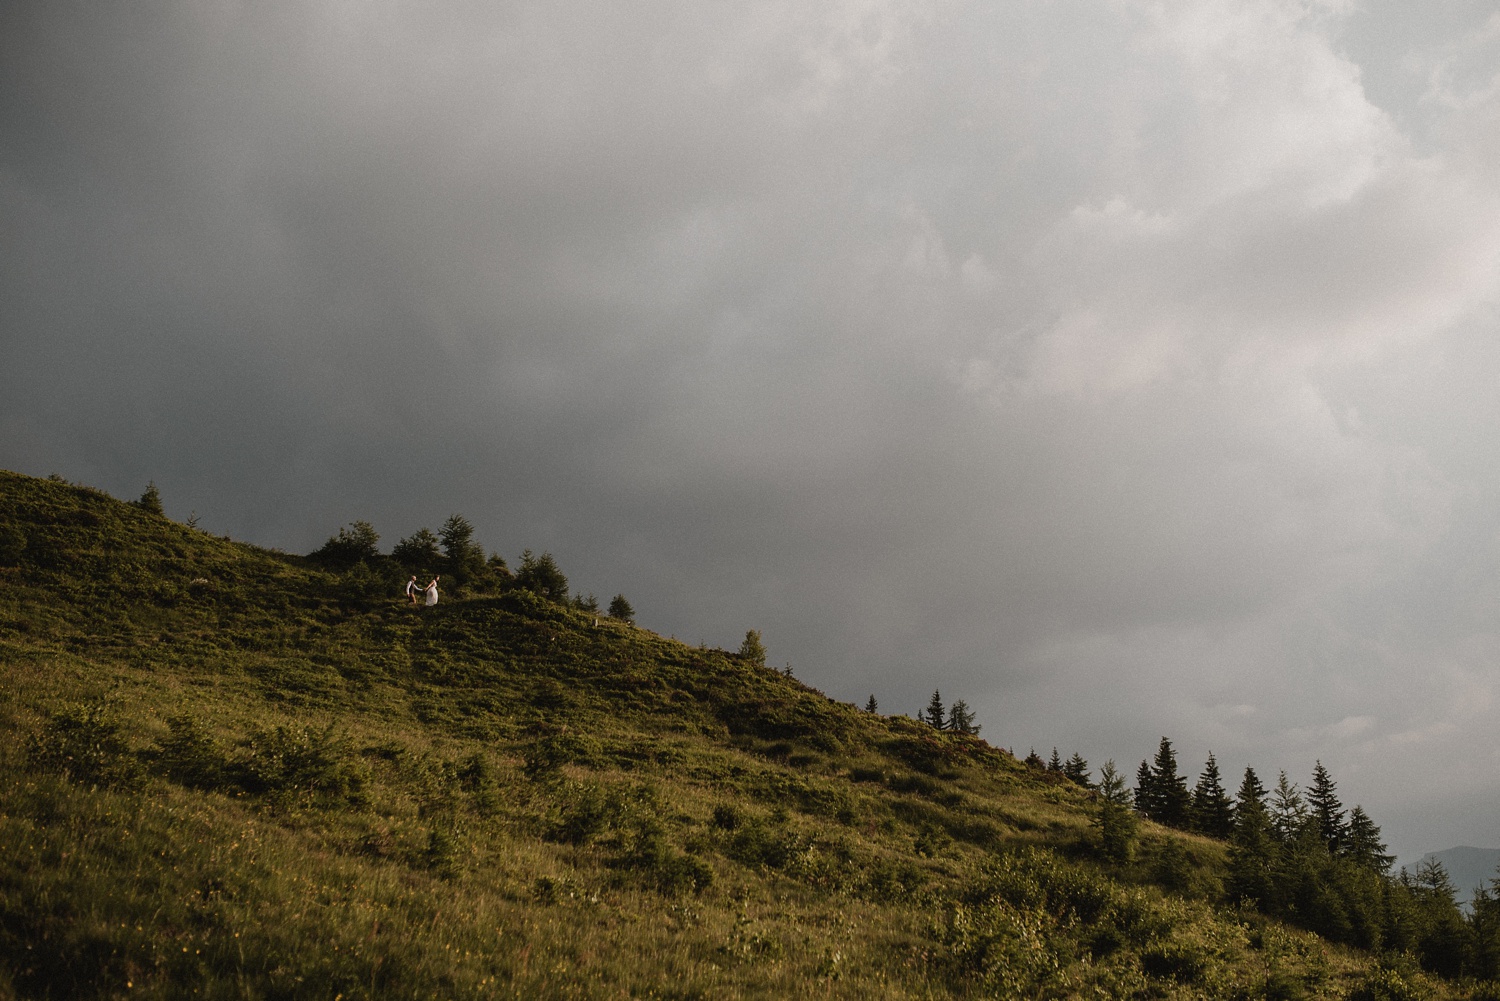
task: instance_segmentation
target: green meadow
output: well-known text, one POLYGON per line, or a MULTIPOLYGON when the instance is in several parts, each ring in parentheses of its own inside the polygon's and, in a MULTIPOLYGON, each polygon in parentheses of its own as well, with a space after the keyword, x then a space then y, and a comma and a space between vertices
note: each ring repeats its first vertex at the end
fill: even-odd
POLYGON ((1437 971, 1421 948, 1342 945, 1268 915, 1230 891, 1230 842, 1139 820, 1107 833, 1100 793, 1057 772, 1033 767, 975 737, 837 702, 753 656, 685 644, 522 586, 506 567, 472 563, 434 608, 408 605, 399 593, 412 566, 393 559, 287 555, 218 537, 82 486, 0 472, 0 998, 861 998, 1488 998, 1500 995, 1471 968, 1437 971))

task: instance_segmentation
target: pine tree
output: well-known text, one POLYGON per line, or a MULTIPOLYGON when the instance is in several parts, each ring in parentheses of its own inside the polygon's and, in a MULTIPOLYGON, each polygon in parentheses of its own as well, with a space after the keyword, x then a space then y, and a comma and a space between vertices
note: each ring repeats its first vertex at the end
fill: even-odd
POLYGON ((425 527, 399 541, 392 551, 392 557, 408 569, 415 571, 431 572, 437 568, 441 559, 438 544, 438 537, 425 527))
POLYGON ((1228 838, 1233 830, 1232 806, 1222 785, 1220 773, 1214 756, 1211 752, 1193 794, 1191 812, 1193 827, 1200 833, 1220 839, 1228 838))
POLYGON ((1441 974, 1454 977, 1461 971, 1464 961, 1466 930, 1463 918, 1455 903, 1456 889, 1445 867, 1434 858, 1418 863, 1415 873, 1409 876, 1403 868, 1400 881, 1415 898, 1418 928, 1414 950, 1422 959, 1423 965, 1441 974))
POLYGON ((1157 798, 1157 815, 1151 818, 1168 826, 1184 828, 1187 824, 1191 801, 1184 776, 1178 774, 1174 751, 1169 739, 1163 736, 1151 771, 1155 794, 1157 798))
POLYGON ((978 735, 981 726, 976 725, 974 715, 963 699, 955 701, 948 711, 947 729, 953 732, 971 735, 978 735))
POLYGON ((1033 746, 1024 761, 1027 766, 1037 770, 1044 770, 1046 765, 1045 761, 1037 753, 1033 746))
POLYGON ((1307 794, 1306 800, 1311 812, 1311 819, 1316 825, 1320 835, 1331 853, 1338 854, 1348 837, 1349 831, 1342 805, 1336 795, 1336 784, 1325 767, 1318 761, 1315 767, 1312 787, 1307 794))
POLYGON ((1123 778, 1116 770, 1113 760, 1108 760, 1101 769, 1099 789, 1099 811, 1093 822, 1099 833, 1101 853, 1108 859, 1119 862, 1129 862, 1138 830, 1138 820, 1130 808, 1132 798, 1123 778))
POLYGON ((1086 788, 1092 787, 1089 774, 1088 762, 1079 753, 1074 752, 1063 766, 1063 772, 1069 779, 1086 788))
POLYGON ((747 631, 738 653, 739 657, 756 666, 765 666, 766 660, 766 653, 758 630, 751 629, 747 631))
POLYGON ((611 618, 633 624, 635 616, 634 610, 630 603, 623 594, 618 594, 612 598, 607 610, 607 615, 611 618))
POLYGON ((165 516, 159 490, 152 480, 139 499, 135 502, 136 506, 150 513, 160 516, 165 516))
POLYGON ((483 549, 473 540, 474 526, 460 514, 452 514, 437 533, 444 553, 447 572, 462 583, 479 573, 483 568, 485 556, 483 549))
POLYGON ((1418 894, 1429 899, 1451 903, 1455 898, 1457 891, 1445 867, 1438 859, 1425 859, 1417 864, 1415 871, 1412 875, 1408 876, 1405 869, 1402 870, 1402 880, 1418 894))
POLYGON ((1055 745, 1047 764, 1047 771, 1061 775, 1063 768, 1058 749, 1055 745))
POLYGON ((878 702, 873 692, 869 697, 865 706, 865 711, 872 714, 878 713, 878 702))
POLYGON ((1122 775, 1117 771, 1113 760, 1109 759, 1102 768, 1098 789, 1101 798, 1124 807, 1133 806, 1134 798, 1122 775))
POLYGON ((1288 780, 1285 771, 1280 771, 1278 784, 1272 795, 1270 810, 1270 819, 1273 832, 1278 841, 1284 845, 1293 843, 1308 820, 1307 808, 1296 785, 1288 780))
POLYGON ((1148 819, 1156 816, 1158 809, 1159 798, 1156 792, 1155 779, 1148 761, 1142 760, 1137 770, 1136 785, 1134 796, 1134 803, 1136 811, 1148 819))
POLYGON ((1257 810, 1263 815, 1268 815, 1266 802, 1268 794, 1252 767, 1247 766, 1239 788, 1233 810, 1234 821, 1237 826, 1242 812, 1249 810, 1257 810))
POLYGON ((560 603, 567 601, 569 592, 568 580, 562 572, 550 552, 544 552, 539 557, 527 549, 523 551, 521 562, 516 575, 517 586, 560 603))
POLYGON ((935 690, 922 716, 923 720, 936 729, 943 730, 946 720, 946 712, 939 691, 935 690))
POLYGON ((1395 860, 1395 856, 1386 854, 1386 845, 1380 840, 1381 830, 1360 806, 1356 805, 1349 815, 1348 831, 1343 850, 1344 856, 1356 864, 1385 875, 1395 860))
POLYGON ((1351 914, 1351 904, 1356 904, 1350 894, 1352 866, 1341 872, 1314 823, 1307 820, 1289 841, 1277 843, 1275 878, 1270 892, 1273 898, 1268 911, 1291 918, 1303 927, 1334 941, 1355 942, 1356 930, 1351 914))
POLYGON ((1253 771, 1247 768, 1236 805, 1234 826, 1229 853, 1227 888, 1233 897, 1243 900, 1256 901, 1266 910, 1273 906, 1274 878, 1277 867, 1277 845, 1264 802, 1264 791, 1253 771))
POLYGON ((1471 901, 1468 928, 1471 943, 1471 966, 1476 977, 1489 980, 1500 979, 1500 879, 1492 879, 1489 885, 1477 888, 1471 901))

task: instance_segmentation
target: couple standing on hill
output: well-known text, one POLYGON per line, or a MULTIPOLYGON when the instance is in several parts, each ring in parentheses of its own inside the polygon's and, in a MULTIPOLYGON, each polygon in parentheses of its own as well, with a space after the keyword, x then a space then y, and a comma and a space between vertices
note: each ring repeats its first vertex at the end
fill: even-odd
POLYGON ((425 595, 425 604, 429 606, 437 604, 438 600, 438 576, 434 577, 430 583, 424 588, 417 584, 417 575, 412 575, 405 589, 411 604, 419 604, 419 595, 425 595))

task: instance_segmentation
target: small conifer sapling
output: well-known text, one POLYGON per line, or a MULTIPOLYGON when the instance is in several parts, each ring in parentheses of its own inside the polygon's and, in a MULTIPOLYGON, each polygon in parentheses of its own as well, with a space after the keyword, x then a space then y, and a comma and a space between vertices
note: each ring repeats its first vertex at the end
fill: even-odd
POLYGON ((947 717, 947 713, 941 698, 940 691, 935 689, 921 718, 932 727, 940 730, 944 728, 947 717))
POLYGON ((152 514, 163 516, 164 511, 159 490, 152 480, 136 503, 136 506, 152 514))
POLYGON ((1108 860, 1119 862, 1130 862, 1138 827, 1136 815, 1130 809, 1132 797, 1123 778, 1116 770, 1113 760, 1109 760, 1102 766, 1099 787, 1099 810, 1092 822, 1099 833, 1100 851, 1108 860))
POLYGON ((766 662, 766 651, 763 645, 760 632, 754 629, 749 629, 746 634, 738 652, 740 658, 755 666, 765 667, 766 662))

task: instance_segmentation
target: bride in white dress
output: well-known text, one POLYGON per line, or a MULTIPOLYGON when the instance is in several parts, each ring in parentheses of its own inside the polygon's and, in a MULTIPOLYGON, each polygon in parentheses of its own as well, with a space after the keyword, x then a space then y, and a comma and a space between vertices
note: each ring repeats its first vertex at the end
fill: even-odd
POLYGON ((428 584, 424 590, 425 598, 425 605, 430 606, 438 604, 438 581, 439 577, 435 576, 432 581, 428 584))

